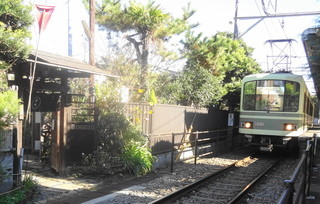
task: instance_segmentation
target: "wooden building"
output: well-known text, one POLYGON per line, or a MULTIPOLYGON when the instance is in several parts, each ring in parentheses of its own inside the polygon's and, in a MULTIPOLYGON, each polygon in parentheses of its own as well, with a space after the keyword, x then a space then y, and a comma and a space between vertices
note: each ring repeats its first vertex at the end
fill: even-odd
POLYGON ((43 112, 49 112, 52 114, 51 129, 51 156, 50 161, 51 167, 62 175, 66 174, 66 166, 80 162, 82 153, 89 153, 93 151, 95 142, 95 116, 93 86, 93 75, 101 75, 109 77, 115 77, 102 70, 88 64, 81 62, 70 57, 61 56, 39 51, 36 58, 35 54, 31 54, 29 59, 13 67, 11 75, 9 85, 16 85, 18 88, 18 96, 22 102, 18 125, 17 126, 17 149, 23 148, 28 151, 35 152, 39 150, 41 144, 40 131, 43 120, 41 116, 43 112), (72 92, 70 87, 72 82, 75 78, 82 79, 87 82, 88 94, 72 92))

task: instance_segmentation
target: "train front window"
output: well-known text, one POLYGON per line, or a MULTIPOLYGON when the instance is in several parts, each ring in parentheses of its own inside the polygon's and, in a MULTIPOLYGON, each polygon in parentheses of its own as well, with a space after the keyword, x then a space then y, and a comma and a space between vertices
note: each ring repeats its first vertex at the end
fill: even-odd
POLYGON ((246 110, 255 110, 255 103, 256 85, 256 81, 252 81, 250 82, 246 82, 244 86, 243 104, 243 109, 246 110))
POLYGON ((279 80, 260 80, 256 81, 246 82, 244 86, 243 99, 243 110, 270 111, 275 111, 279 112, 283 111, 288 112, 293 112, 298 111, 299 93, 299 89, 300 87, 298 83, 289 81, 279 80))

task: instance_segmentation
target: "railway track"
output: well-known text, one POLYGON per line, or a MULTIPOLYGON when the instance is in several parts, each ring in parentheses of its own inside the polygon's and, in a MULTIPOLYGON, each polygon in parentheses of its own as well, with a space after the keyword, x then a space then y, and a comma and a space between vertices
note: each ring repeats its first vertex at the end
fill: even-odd
POLYGON ((152 204, 165 203, 211 203, 238 203, 240 200, 254 184, 268 172, 277 164, 281 161, 281 159, 263 158, 258 158, 248 157, 240 161, 234 163, 229 166, 218 171, 202 179, 164 197, 151 202, 152 204))

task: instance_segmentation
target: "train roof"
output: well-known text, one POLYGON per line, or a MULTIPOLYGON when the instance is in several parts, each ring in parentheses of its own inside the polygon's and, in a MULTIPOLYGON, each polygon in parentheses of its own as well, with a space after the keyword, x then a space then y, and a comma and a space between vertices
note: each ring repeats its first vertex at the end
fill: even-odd
POLYGON ((245 82, 255 80, 266 80, 270 79, 279 80, 283 80, 296 81, 300 83, 304 83, 304 80, 302 76, 293 74, 291 73, 286 73, 280 72, 278 73, 262 73, 249 75, 244 77, 242 81, 245 82))

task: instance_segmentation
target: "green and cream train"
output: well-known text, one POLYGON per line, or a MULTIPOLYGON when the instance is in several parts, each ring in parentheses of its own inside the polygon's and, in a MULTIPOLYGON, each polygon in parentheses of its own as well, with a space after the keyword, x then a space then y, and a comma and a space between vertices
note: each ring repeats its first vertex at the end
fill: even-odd
POLYGON ((246 137, 251 145, 257 146, 264 151, 271 151, 275 148, 280 147, 285 147, 290 149, 298 145, 298 139, 313 123, 313 119, 314 105, 307 87, 302 76, 295 75, 287 72, 267 73, 250 75, 243 78, 242 83, 240 110, 240 117, 239 132, 246 137))

